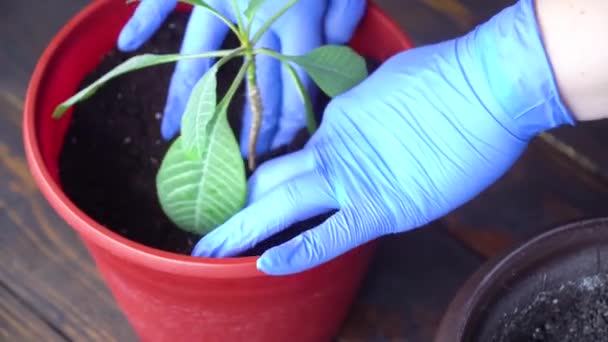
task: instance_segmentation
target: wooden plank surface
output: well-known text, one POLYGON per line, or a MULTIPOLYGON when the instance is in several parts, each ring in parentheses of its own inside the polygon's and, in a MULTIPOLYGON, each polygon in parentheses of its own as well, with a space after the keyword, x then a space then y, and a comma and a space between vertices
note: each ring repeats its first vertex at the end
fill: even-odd
POLYGON ((39 317, 36 312, 32 312, 30 307, 26 304, 20 301, 18 297, 11 291, 7 287, 0 285, 0 340, 5 341, 46 341, 51 342, 68 341, 61 331, 57 330, 39 317))
POLYGON ((573 163, 577 163, 582 167, 602 178, 608 179, 608 139, 608 119, 603 120, 579 123, 576 127, 562 127, 552 131, 552 139, 548 141, 566 157, 570 159, 573 163))
POLYGON ((483 259, 463 246, 444 232, 445 228, 441 222, 435 222, 429 226, 403 233, 385 237, 381 241, 380 247, 360 294, 345 325, 338 341, 431 341, 444 311, 455 292, 471 273, 475 271, 483 259))
MULTIPOLYGON (((556 223, 591 215, 606 215, 606 184, 581 164, 564 157, 564 150, 558 150, 554 144, 538 141, 503 179, 475 200, 442 220, 422 229, 384 238, 380 250, 340 337, 340 341, 429 341, 446 306, 458 287, 485 259, 556 223)), ((0 280, 4 289, 2 303, 7 306, 0 325, 28 322, 28 333, 37 334, 45 341, 65 337, 74 340, 133 341, 135 337, 99 277, 91 260, 77 236, 52 210, 38 192, 28 172, 21 145, 20 124, 24 91, 37 58, 58 28, 88 0, 59 0, 50 2, 24 1, 0 1, 0 75, 0 192, 1 224, 3 228, 0 238, 0 257, 5 261, 0 267, 0 280)), ((412 36, 417 44, 426 44, 454 37, 465 32, 513 1, 502 0, 378 0, 379 5, 387 10, 412 36)), ((606 145, 605 122, 573 130, 556 132, 556 137, 584 155, 602 172, 608 169, 601 147, 606 145)))
POLYGON ((554 151, 552 147, 540 139, 536 139, 522 157, 504 177, 473 200, 442 220, 446 222, 449 231, 479 253, 487 257, 491 257, 510 247, 556 226, 575 220, 608 215, 608 183, 584 171, 575 163, 554 151))
POLYGON ((23 99, 26 87, 36 62, 46 46, 60 27, 89 1, 83 0, 69 0, 47 1, 21 0, 17 1, 0 1, 0 76, 0 90, 9 92, 23 99))
POLYGON ((0 177, 1 187, 0 207, 2 211, 0 222, 2 229, 0 236, 0 260, 8 260, 0 265, 0 281, 23 301, 36 310, 38 314, 72 340, 91 340, 120 341, 133 340, 133 334, 130 327, 125 324, 125 319, 117 309, 107 289, 100 279, 90 257, 78 237, 50 207, 41 195, 29 174, 21 145, 21 137, 20 130, 13 119, 21 108, 7 102, 0 97, 0 106, 7 115, 0 116, 0 177))

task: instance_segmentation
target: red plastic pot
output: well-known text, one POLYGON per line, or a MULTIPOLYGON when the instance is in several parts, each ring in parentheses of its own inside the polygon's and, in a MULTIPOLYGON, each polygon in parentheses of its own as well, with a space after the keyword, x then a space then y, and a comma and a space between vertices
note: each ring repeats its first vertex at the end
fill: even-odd
MULTIPOLYGON (((71 113, 60 120, 50 118, 53 108, 74 93, 79 83, 98 64, 101 56, 113 48, 120 30, 131 15, 135 5, 126 6, 123 0, 99 0, 91 3, 64 26, 54 38, 38 62, 30 82, 26 98, 23 129, 25 149, 31 171, 41 191, 61 217, 78 232, 93 257, 100 272, 121 308, 140 338, 145 341, 326 341, 338 334, 373 254, 375 242, 371 242, 314 269, 294 275, 279 277, 267 276, 255 268, 256 257, 215 259, 190 257, 153 249, 126 239, 94 221, 72 203, 62 190, 58 177, 58 158, 71 113)), ((412 47, 410 40, 395 23, 371 3, 368 11, 350 44, 361 53, 380 60, 412 47)), ((187 5, 177 10, 191 10, 187 5)))

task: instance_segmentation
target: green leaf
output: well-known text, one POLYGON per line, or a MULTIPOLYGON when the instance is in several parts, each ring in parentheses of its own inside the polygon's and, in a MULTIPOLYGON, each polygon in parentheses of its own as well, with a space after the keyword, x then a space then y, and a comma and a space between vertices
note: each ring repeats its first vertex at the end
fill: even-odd
POLYGON ((308 93, 295 70, 287 61, 281 60, 282 64, 286 67, 293 80, 296 84, 299 93, 304 103, 307 115, 307 126, 308 130, 311 135, 316 131, 317 125, 312 106, 308 93))
POLYGON ((207 132, 207 127, 213 120, 216 113, 217 101, 216 91, 217 83, 216 74, 218 69, 214 66, 207 71, 194 87, 190 96, 183 115, 181 125, 181 134, 183 138, 183 145, 184 153, 191 158, 199 158, 202 156, 207 144, 208 139, 207 132))
MULTIPOLYGON (((181 229, 199 234, 207 233, 220 225, 242 208, 245 202, 246 188, 245 166, 241 155, 239 146, 227 118, 228 105, 242 80, 249 63, 245 63, 241 67, 223 100, 216 107, 214 115, 203 117, 207 122, 200 127, 194 127, 202 137, 202 154, 193 159, 188 153, 183 134, 177 138, 168 151, 157 174, 157 190, 160 204, 166 214, 181 229)), ((200 90, 207 87, 209 81, 200 81, 200 90)), ((206 73, 204 77, 215 78, 215 71, 206 73)), ((220 67, 222 60, 213 67, 220 67)), ((198 101, 192 100, 193 106, 198 101)))
MULTIPOLYGON (((181 122, 181 134, 184 139, 184 143, 185 154, 191 158, 200 158, 206 148, 208 137, 208 126, 214 119, 216 112, 222 110, 218 108, 216 91, 217 85, 217 70, 239 53, 243 50, 239 48, 233 52, 223 57, 206 72, 196 83, 189 97, 181 122)), ((240 71, 235 79, 234 83, 240 82, 239 77, 242 81, 244 71, 240 71)), ((233 96, 238 84, 231 86, 229 90, 233 96)))
POLYGON ((61 117, 69 107, 92 96, 97 90, 110 80, 126 73, 147 67, 160 64, 174 62, 183 59, 192 58, 215 57, 224 56, 236 50, 222 50, 212 52, 193 55, 167 54, 166 55, 144 54, 133 57, 127 60, 114 68, 103 76, 56 107, 52 115, 54 119, 61 117))
POLYGON ((158 172, 156 180, 158 197, 162 208, 169 218, 181 229, 201 235, 205 234, 218 227, 240 210, 245 204, 247 187, 244 162, 241 156, 239 146, 228 122, 226 112, 217 112, 215 124, 211 127, 208 147, 201 158, 193 160, 186 157, 181 136, 176 139, 167 152, 158 172))
POLYGON ((359 55, 349 47, 337 45, 326 45, 315 49, 305 55, 299 56, 283 56, 287 59, 294 62, 303 68, 323 91, 330 97, 334 97, 352 88, 365 79, 368 74, 365 59, 359 55))
POLYGON ((249 22, 251 22, 259 8, 263 5, 266 0, 250 0, 249 4, 247 8, 244 13, 249 22))

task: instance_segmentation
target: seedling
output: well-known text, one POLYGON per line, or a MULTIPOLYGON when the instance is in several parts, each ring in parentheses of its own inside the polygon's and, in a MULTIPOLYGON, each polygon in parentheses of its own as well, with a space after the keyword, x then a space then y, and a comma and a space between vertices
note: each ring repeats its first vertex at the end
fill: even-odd
POLYGON ((180 134, 172 143, 164 157, 156 177, 157 194, 163 211, 180 229, 202 235, 222 224, 244 206, 247 190, 245 167, 235 135, 228 122, 227 111, 232 98, 242 82, 246 80, 248 90, 247 94, 253 116, 248 147, 248 168, 253 171, 256 166, 255 148, 264 110, 256 80, 256 70, 255 55, 262 54, 278 59, 283 67, 287 69, 296 85, 307 112, 307 128, 311 134, 316 130, 316 124, 310 98, 292 64, 300 66, 323 92, 332 98, 352 88, 367 76, 366 60, 349 47, 340 45, 325 45, 317 48, 304 55, 296 56, 285 55, 263 47, 255 47, 262 36, 278 18, 300 0, 291 0, 266 22, 251 38, 251 22, 265 0, 251 0, 244 14, 248 24, 246 26, 235 0, 231 1, 237 18, 236 26, 203 0, 180 0, 186 3, 204 8, 222 20, 238 38, 240 46, 234 49, 213 51, 192 55, 169 54, 144 54, 133 57, 118 66, 56 107, 52 117, 60 118, 69 107, 90 97, 109 80, 128 72, 151 66, 195 58, 219 58, 194 86, 182 117, 180 134), (238 57, 242 58, 243 62, 225 96, 217 102, 217 71, 230 60, 238 57))

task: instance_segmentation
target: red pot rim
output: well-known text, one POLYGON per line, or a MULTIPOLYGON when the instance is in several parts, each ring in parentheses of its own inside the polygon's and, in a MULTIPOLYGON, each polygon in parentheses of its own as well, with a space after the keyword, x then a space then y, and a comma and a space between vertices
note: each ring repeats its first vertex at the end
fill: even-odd
MULTIPOLYGON (((111 253, 149 268, 185 275, 195 276, 203 274, 207 277, 223 278, 270 277, 256 268, 257 257, 213 258, 194 257, 187 255, 182 255, 152 248, 125 238, 96 222, 78 208, 65 194, 51 176, 49 171, 46 167, 39 149, 39 143, 36 133, 35 113, 37 112, 36 100, 41 94, 40 84, 49 65, 60 49, 62 44, 80 23, 92 16, 107 0, 92 2, 70 19, 53 38, 39 59, 34 70, 27 89, 24 107, 23 128, 23 137, 25 153, 31 173, 42 193, 54 209, 87 240, 99 245, 104 245, 111 253)), ((411 40, 390 17, 370 1, 366 15, 373 17, 375 21, 381 22, 385 29, 407 49, 414 46, 411 40)))

